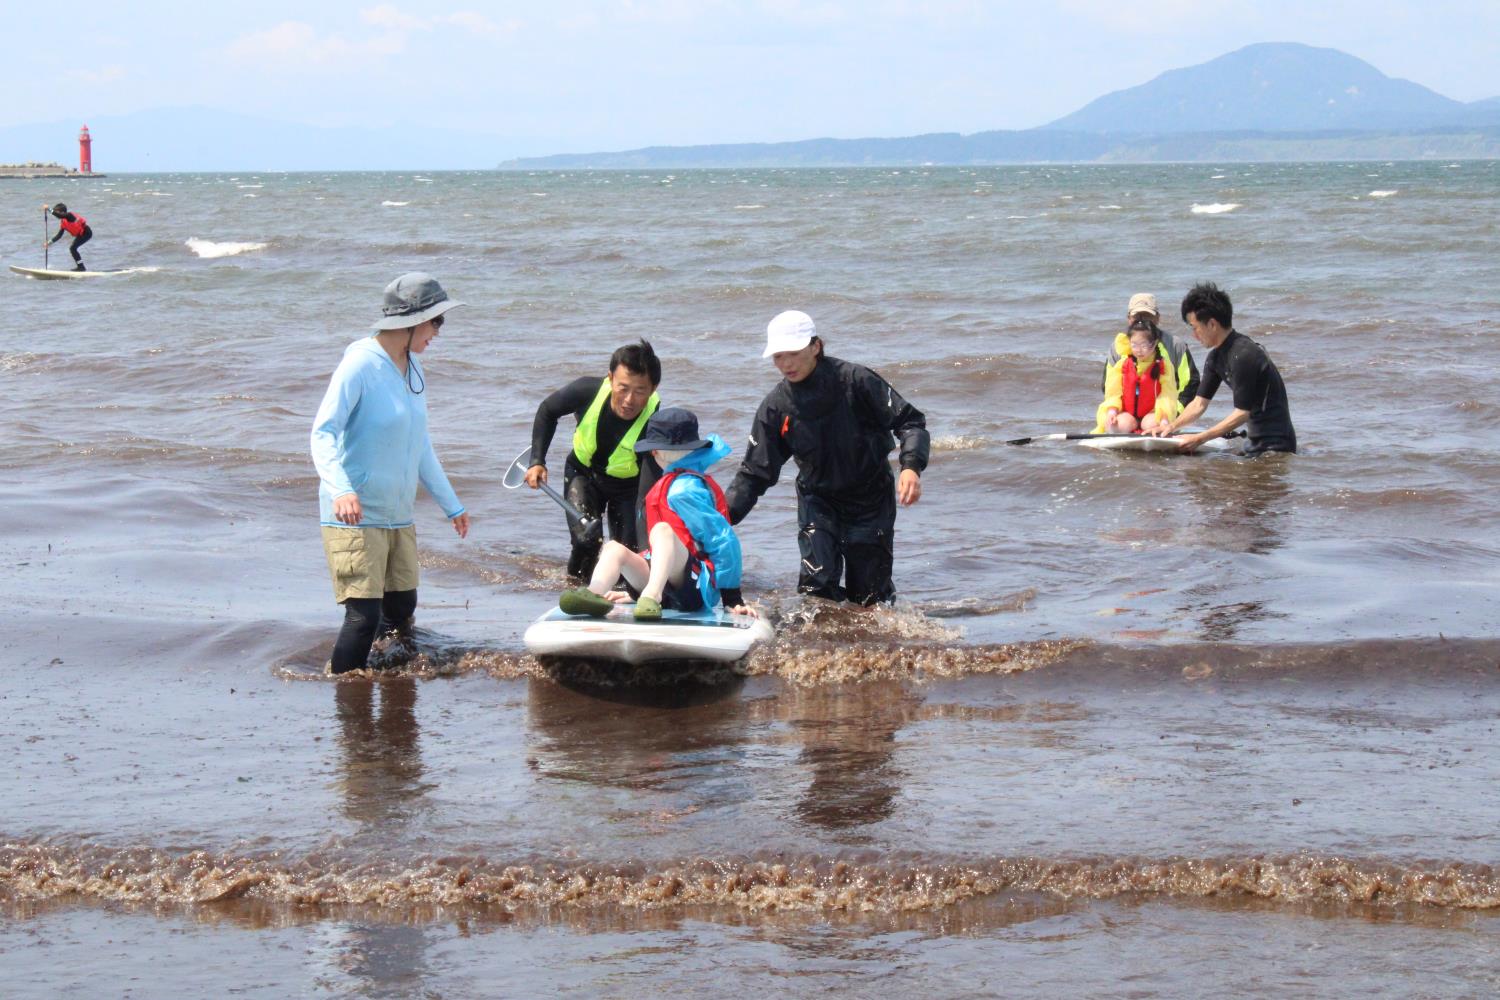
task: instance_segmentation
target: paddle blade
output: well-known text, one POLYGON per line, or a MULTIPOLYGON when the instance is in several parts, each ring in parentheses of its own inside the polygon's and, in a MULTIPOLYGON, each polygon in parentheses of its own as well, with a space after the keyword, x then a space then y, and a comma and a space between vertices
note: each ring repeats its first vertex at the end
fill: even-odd
POLYGON ((523 485, 525 481, 525 476, 532 463, 531 458, 531 448, 528 447, 512 462, 505 474, 503 481, 504 487, 512 489, 523 485))

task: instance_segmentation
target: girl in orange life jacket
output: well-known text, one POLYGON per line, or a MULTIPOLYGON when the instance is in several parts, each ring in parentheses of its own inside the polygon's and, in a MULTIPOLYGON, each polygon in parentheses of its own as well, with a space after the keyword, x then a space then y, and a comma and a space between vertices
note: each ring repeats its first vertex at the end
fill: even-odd
POLYGON ((60 221, 60 229, 46 245, 49 246, 61 239, 65 234, 73 237, 69 250, 75 262, 74 271, 82 271, 86 270, 79 253, 79 248, 91 239, 93 234, 85 219, 80 215, 70 212, 65 204, 59 203, 51 206, 50 213, 60 221))
POLYGON ((1174 419, 1181 411, 1174 373, 1158 327, 1149 318, 1140 317, 1131 322, 1128 332, 1117 337, 1116 350, 1122 357, 1106 371, 1105 398, 1098 408, 1094 433, 1137 433, 1151 430, 1174 419))
POLYGON ((757 617, 754 608, 745 607, 740 587, 742 557, 739 541, 729 522, 727 504, 722 490, 706 471, 731 451, 718 435, 699 438, 696 416, 683 408, 665 408, 651 417, 634 447, 637 452, 650 452, 664 471, 645 499, 649 553, 637 553, 613 539, 602 548, 589 585, 562 593, 558 605, 567 614, 607 615, 614 604, 630 599, 628 593, 613 589, 621 576, 640 593, 633 614, 638 619, 660 619, 663 607, 686 612, 715 607, 721 600, 729 612, 757 617))

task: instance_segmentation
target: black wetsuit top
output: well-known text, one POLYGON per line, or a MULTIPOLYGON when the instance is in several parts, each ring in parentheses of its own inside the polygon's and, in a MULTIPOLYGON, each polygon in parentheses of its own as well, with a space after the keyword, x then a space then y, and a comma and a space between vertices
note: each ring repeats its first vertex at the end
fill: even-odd
POLYGON ((786 460, 796 459, 798 490, 837 502, 859 503, 890 489, 891 474, 888 457, 900 438, 900 467, 921 473, 927 465, 930 442, 923 414, 905 400, 879 375, 863 366, 824 355, 807 378, 795 384, 783 379, 764 399, 755 416, 741 467, 726 493, 732 522, 738 524, 770 486, 774 485, 786 460))
MULTIPOLYGON (((580 422, 599 393, 602 377, 583 376, 547 397, 539 407, 534 422, 532 436, 532 465, 545 465, 546 455, 561 417, 570 413, 580 422)), ((632 493, 636 487, 636 477, 621 479, 608 476, 606 470, 610 458, 635 420, 617 417, 607 399, 598 416, 596 448, 587 469, 602 485, 619 484, 623 488, 626 483, 632 493)), ((569 444, 569 454, 575 463, 580 466, 569 444)))
POLYGON ((1208 354, 1205 360, 1198 395, 1211 400, 1222 382, 1232 387, 1234 408, 1250 412, 1246 428, 1249 446, 1246 453, 1252 455, 1267 451, 1296 452, 1297 442, 1284 383, 1278 370, 1261 345, 1232 329, 1225 340, 1208 354))

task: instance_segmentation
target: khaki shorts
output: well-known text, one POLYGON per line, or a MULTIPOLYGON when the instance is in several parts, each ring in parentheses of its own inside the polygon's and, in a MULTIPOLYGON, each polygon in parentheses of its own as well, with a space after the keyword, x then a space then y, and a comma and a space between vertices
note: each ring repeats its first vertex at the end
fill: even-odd
POLYGON ((323 544, 332 579, 336 602, 341 603, 350 598, 381 598, 386 592, 413 590, 418 587, 418 565, 415 527, 391 528, 330 527, 325 525, 321 528, 323 544))

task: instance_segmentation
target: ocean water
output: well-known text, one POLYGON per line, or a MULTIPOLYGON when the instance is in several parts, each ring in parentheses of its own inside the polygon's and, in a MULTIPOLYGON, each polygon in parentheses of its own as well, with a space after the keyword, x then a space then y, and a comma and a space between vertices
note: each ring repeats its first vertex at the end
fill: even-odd
POLYGON ((0 945, 8 995, 416 995, 724 993, 973 995, 1490 995, 1498 988, 1500 651, 1497 464, 1500 162, 557 173, 141 175, 0 183, 0 237, 8 263, 41 264, 42 203, 64 200, 95 227, 88 265, 140 271, 85 283, 4 277, 11 335, 0 349, 0 502, 7 627, 0 631, 0 803, 0 945), (604 374, 613 347, 646 336, 664 360, 663 400, 688 407, 738 449, 775 372, 760 356, 765 321, 785 307, 811 312, 831 354, 875 367, 925 413, 935 442, 921 501, 897 519, 895 609, 837 608, 798 598, 791 468, 742 525, 749 595, 778 625, 778 641, 735 669, 690 675, 535 662, 519 636, 563 586, 563 517, 542 495, 501 487, 542 396, 580 374, 604 374), (320 673, 340 617, 326 578, 306 435, 343 345, 368 330, 387 280, 412 268, 430 271, 463 301, 425 357, 434 442, 475 526, 459 541, 427 498, 418 500, 423 569, 416 656, 382 651, 380 676, 333 681, 320 673), (1104 356, 1132 292, 1155 291, 1170 331, 1185 289, 1206 278, 1231 291, 1238 329, 1264 344, 1285 375, 1302 453, 1256 459, 1127 455, 1007 439, 1091 427, 1104 356))

